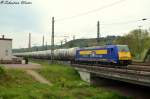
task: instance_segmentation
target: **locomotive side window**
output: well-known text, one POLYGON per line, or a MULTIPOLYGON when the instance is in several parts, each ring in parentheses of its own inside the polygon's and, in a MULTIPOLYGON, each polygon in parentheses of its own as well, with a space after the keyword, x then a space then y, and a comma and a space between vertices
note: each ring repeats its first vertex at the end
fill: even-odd
POLYGON ((109 48, 108 53, 109 51, 109 54, 113 53, 113 48, 109 48))
POLYGON ((111 52, 113 52, 113 48, 111 48, 111 52))

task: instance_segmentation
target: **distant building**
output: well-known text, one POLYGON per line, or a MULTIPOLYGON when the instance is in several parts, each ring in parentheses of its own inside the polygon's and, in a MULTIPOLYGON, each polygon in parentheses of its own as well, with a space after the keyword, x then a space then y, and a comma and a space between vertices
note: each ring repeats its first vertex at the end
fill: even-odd
MULTIPOLYGON (((4 38, 4 37, 3 35, 1 39, 0 37, 0 61, 3 61, 3 62, 8 61, 12 61, 12 39, 4 38)), ((0 63, 1 63, 2 62, 0 62, 0 63)))
POLYGON ((22 60, 22 58, 20 58, 13 56, 12 51, 12 39, 6 38, 4 38, 4 34, 1 39, 0 37, 0 64, 21 64, 22 60))
POLYGON ((12 55, 12 39, 6 38, 4 38, 4 34, 1 39, 0 37, 0 64, 20 64, 22 62, 22 58, 19 58, 12 55))

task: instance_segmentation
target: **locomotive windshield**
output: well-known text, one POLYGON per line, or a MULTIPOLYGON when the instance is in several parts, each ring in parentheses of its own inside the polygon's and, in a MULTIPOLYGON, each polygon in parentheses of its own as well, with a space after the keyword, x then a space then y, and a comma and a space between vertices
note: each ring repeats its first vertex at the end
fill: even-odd
POLYGON ((121 51, 125 52, 129 52, 129 49, 127 45, 117 45, 119 51, 121 52, 121 51))

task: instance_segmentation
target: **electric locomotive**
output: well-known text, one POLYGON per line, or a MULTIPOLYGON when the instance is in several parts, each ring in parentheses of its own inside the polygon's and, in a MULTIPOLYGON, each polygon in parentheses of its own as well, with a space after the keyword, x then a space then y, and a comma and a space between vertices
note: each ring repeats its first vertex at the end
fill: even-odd
POLYGON ((109 64, 120 65, 125 66, 131 64, 132 61, 131 54, 127 45, 107 45, 105 46, 94 47, 84 48, 80 48, 76 50, 76 53, 74 62, 80 64, 109 64))

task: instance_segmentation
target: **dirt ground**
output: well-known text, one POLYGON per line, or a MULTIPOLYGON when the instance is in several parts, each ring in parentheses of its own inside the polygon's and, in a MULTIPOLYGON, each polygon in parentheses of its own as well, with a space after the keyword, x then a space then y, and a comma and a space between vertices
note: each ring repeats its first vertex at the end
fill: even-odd
POLYGON ((7 69, 40 69, 41 67, 41 65, 39 64, 34 63, 30 63, 28 64, 3 64, 3 66, 7 69))
POLYGON ((40 75, 40 74, 33 70, 26 70, 26 73, 30 75, 37 81, 44 84, 48 84, 50 87, 52 85, 49 81, 40 75))

